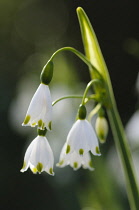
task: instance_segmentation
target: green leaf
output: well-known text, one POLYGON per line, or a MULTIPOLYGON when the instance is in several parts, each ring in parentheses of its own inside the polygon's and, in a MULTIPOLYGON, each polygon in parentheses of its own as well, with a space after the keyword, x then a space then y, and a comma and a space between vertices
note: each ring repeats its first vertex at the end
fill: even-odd
POLYGON ((102 75, 104 79, 106 79, 107 69, 104 59, 99 46, 95 33, 87 16, 83 9, 80 7, 77 8, 77 13, 79 21, 81 32, 84 48, 86 56, 95 67, 102 75))

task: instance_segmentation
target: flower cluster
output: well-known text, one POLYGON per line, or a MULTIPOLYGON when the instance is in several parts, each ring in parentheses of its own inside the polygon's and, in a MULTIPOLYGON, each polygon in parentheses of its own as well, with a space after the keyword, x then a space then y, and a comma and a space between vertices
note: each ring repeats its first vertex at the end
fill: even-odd
MULTIPOLYGON (((38 126, 38 135, 31 143, 27 149, 25 154, 23 168, 22 166, 21 172, 25 172, 29 167, 33 173, 40 173, 44 171, 51 175, 54 175, 53 168, 54 162, 54 158, 52 150, 46 137, 45 136, 47 130, 51 130, 52 114, 52 103, 50 91, 48 86, 52 78, 53 66, 52 61, 49 61, 44 68, 41 75, 41 83, 35 93, 31 101, 24 121, 22 125, 25 126, 29 126, 33 127, 38 126)), ((91 158, 91 154, 98 156, 102 155, 100 153, 98 139, 99 138, 100 142, 104 142, 106 138, 108 130, 107 122, 104 116, 99 116, 96 121, 96 133, 95 131, 90 123, 86 118, 86 108, 84 104, 85 98, 88 88, 88 86, 78 111, 77 118, 71 129, 68 134, 67 139, 62 149, 60 156, 59 163, 55 164, 59 167, 63 167, 69 165, 75 170, 79 169, 81 166, 85 169, 94 170, 91 158)))

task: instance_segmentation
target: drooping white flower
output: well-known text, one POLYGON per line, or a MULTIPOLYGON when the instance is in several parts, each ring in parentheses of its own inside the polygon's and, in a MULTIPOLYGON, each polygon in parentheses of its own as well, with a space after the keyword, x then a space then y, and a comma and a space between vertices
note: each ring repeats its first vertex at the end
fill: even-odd
POLYGON ((21 172, 24 172, 30 167, 33 173, 40 173, 44 171, 51 175, 54 175, 53 168, 54 160, 53 153, 49 144, 45 136, 42 136, 38 135, 31 143, 27 149, 26 153, 25 154, 23 168, 22 166, 21 172))
POLYGON ((81 166, 85 169, 94 170, 93 166, 92 165, 91 157, 88 151, 86 154, 82 155, 80 155, 74 151, 74 152, 70 154, 66 154, 67 143, 65 143, 62 149, 60 156, 59 163, 57 163, 57 166, 62 168, 63 167, 67 166, 65 165, 70 165, 74 170, 78 170, 81 166))
POLYGON ((94 130, 90 123, 85 119, 78 119, 73 125, 67 137, 67 142, 66 140, 67 146, 66 151, 67 155, 69 152, 69 154, 75 151, 77 153, 81 155, 85 154, 90 151, 95 155, 97 155, 99 156, 100 154, 98 142, 98 140, 94 130))
POLYGON ((51 130, 52 112, 52 103, 51 96, 49 88, 49 86, 41 83, 35 93, 31 101, 28 109, 27 112, 25 119, 22 125, 29 126, 35 127, 37 124, 40 129, 44 129, 45 127, 49 130, 51 130))

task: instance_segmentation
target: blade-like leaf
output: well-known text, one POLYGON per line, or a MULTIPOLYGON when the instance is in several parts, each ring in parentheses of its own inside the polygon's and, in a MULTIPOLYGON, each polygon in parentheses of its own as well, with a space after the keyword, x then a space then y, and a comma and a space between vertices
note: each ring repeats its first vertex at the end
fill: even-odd
POLYGON ((107 68, 104 59, 99 46, 95 33, 87 16, 83 9, 80 7, 77 8, 77 13, 79 21, 81 32, 83 43, 85 51, 86 56, 95 67, 102 75, 106 80, 107 68))

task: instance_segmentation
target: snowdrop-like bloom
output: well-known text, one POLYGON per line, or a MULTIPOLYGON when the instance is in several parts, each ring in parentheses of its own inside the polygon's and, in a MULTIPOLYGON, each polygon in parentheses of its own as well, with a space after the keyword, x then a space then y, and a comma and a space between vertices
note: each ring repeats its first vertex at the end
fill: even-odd
POLYGON ((45 136, 38 135, 31 143, 27 149, 26 153, 25 154, 23 168, 22 166, 21 172, 25 172, 30 166, 31 171, 34 173, 40 173, 44 171, 51 175, 54 175, 53 168, 54 160, 53 153, 49 144, 45 136))
POLYGON ((66 140, 67 146, 66 151, 67 155, 69 152, 69 154, 75 151, 77 153, 81 155, 85 154, 90 151, 95 155, 97 155, 99 156, 100 154, 98 142, 98 140, 94 130, 90 123, 85 119, 78 119, 73 125, 67 137, 67 142, 66 140))
POLYGON ((31 101, 28 109, 27 112, 25 119, 22 125, 34 127, 35 127, 37 124, 40 129, 44 129, 45 127, 49 130, 51 130, 52 112, 52 104, 51 95, 50 93, 49 86, 42 83, 41 83, 35 93, 31 101))
POLYGON ((82 155, 80 155, 74 151, 74 152, 70 154, 66 154, 67 143, 65 143, 62 149, 60 156, 59 163, 55 164, 59 167, 62 167, 60 168, 67 166, 65 165, 70 165, 74 170, 78 170, 81 166, 85 169, 94 170, 93 166, 92 165, 91 157, 88 151, 86 154, 82 155))

